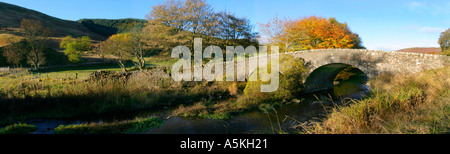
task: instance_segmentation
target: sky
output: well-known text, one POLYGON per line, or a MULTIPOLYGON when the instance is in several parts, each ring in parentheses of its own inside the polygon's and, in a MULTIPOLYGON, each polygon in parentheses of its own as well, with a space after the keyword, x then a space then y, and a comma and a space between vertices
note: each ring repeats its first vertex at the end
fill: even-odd
MULTIPOLYGON (((275 17, 283 18, 286 17, 293 19, 315 15, 325 17, 334 17, 340 22, 346 22, 354 33, 359 34, 363 41, 363 45, 369 49, 394 51, 399 49, 411 47, 439 47, 438 40, 440 33, 450 28, 450 0, 341 0, 206 0, 216 11, 226 10, 240 17, 248 17, 254 26, 254 31, 258 32, 258 23, 266 23, 271 19, 275 17)), ((21 6, 27 8, 35 10, 59 18, 69 20, 76 20, 84 18, 103 18, 107 19, 136 18, 145 19, 145 17, 151 10, 153 6, 163 3, 166 0, 0 0, 0 1, 21 6)))

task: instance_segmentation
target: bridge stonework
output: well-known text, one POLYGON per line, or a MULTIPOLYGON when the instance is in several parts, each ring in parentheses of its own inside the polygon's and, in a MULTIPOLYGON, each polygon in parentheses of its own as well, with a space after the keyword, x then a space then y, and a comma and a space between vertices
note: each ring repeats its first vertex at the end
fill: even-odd
POLYGON ((450 65, 450 57, 444 55, 440 55, 416 53, 399 52, 353 49, 324 49, 318 50, 300 51, 289 53, 295 57, 299 57, 303 59, 310 70, 308 77, 305 82, 305 91, 312 92, 332 88, 335 76, 349 65, 354 66, 359 69, 367 75, 369 79, 381 74, 386 74, 413 73, 445 67, 450 65))
POLYGON ((396 74, 401 73, 414 73, 428 70, 441 68, 450 65, 450 57, 443 55, 425 54, 417 53, 399 52, 353 49, 324 49, 320 50, 298 51, 296 52, 286 53, 301 58, 310 65, 310 71, 314 71, 316 69, 327 64, 340 63, 351 65, 356 67, 364 72, 371 78, 384 73, 396 74))
MULTIPOLYGON (((302 58, 310 71, 305 82, 306 87, 305 91, 310 92, 318 91, 328 89, 333 87, 333 80, 337 74, 348 66, 354 66, 359 69, 367 75, 369 79, 381 74, 387 73, 391 74, 408 73, 412 73, 441 68, 450 65, 450 57, 443 55, 426 54, 418 53, 397 52, 357 49, 321 49, 319 50, 313 50, 284 53, 280 54, 292 55, 296 58, 302 58)), ((267 58, 266 56, 258 58, 267 58)))

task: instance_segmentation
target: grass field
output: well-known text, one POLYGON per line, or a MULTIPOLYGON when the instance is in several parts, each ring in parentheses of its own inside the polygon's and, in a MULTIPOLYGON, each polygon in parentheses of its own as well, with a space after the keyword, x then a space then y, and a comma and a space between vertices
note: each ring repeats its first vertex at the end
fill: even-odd
MULTIPOLYGON (((25 78, 26 79, 38 77, 41 78, 65 78, 69 79, 70 78, 75 79, 75 75, 79 79, 85 79, 93 72, 101 70, 106 71, 120 71, 122 70, 117 64, 113 63, 109 63, 105 64, 100 64, 87 66, 71 67, 67 67, 47 69, 43 70, 24 73, 20 73, 17 75, 25 76, 21 79, 25 78)), ((172 59, 157 57, 145 57, 146 63, 146 67, 162 67, 169 68, 179 59, 172 59)), ((8 82, 17 79, 14 77, 2 77, 1 75, 6 73, 0 73, 0 86, 4 83, 8 81, 8 82)), ((128 70, 136 69, 133 63, 130 62, 126 64, 128 70)))
POLYGON ((18 36, 12 34, 0 33, 0 47, 1 47, 8 44, 9 43, 11 42, 9 41, 15 42, 21 39, 21 38, 22 37, 18 36))

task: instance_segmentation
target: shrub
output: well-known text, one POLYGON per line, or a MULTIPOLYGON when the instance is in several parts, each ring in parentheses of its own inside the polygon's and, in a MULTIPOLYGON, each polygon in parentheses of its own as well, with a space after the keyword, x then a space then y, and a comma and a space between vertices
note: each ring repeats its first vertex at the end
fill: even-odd
MULTIPOLYGON (((303 62, 300 58, 295 58, 290 55, 282 55, 280 58, 280 71, 279 86, 278 91, 270 93, 262 93, 260 89, 262 84, 268 84, 270 82, 263 82, 259 79, 265 76, 259 77, 257 81, 248 81, 244 90, 244 96, 238 100, 238 106, 243 108, 252 107, 258 106, 258 104, 265 103, 280 102, 284 102, 288 101, 293 98, 300 93, 302 86, 303 81, 305 77, 306 69, 303 62)), ((252 76, 257 75, 257 73, 253 73, 252 76)), ((269 64, 266 68, 270 68, 269 64)))
POLYGON ((207 107, 201 102, 200 102, 188 107, 184 107, 184 105, 181 105, 176 109, 172 112, 175 116, 181 116, 185 117, 196 116, 206 116, 208 114, 207 107))

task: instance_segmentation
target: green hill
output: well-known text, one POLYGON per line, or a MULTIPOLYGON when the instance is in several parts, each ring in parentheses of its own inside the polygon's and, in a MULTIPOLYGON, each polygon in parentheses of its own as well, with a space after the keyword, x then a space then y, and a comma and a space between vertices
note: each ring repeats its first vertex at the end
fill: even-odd
POLYGON ((63 37, 69 35, 76 37, 83 36, 89 36, 95 40, 103 40, 104 37, 92 31, 87 28, 82 24, 78 22, 72 21, 64 20, 47 15, 37 11, 32 10, 18 6, 2 2, 0 2, 0 28, 20 28, 20 24, 22 19, 31 19, 38 20, 42 22, 43 26, 48 27, 52 32, 52 37, 63 37))
POLYGON ((128 18, 126 19, 82 19, 77 21, 82 24, 90 30, 99 34, 105 37, 108 37, 114 34, 126 32, 128 32, 134 29, 140 30, 144 27, 147 22, 147 20, 139 19, 128 18))

